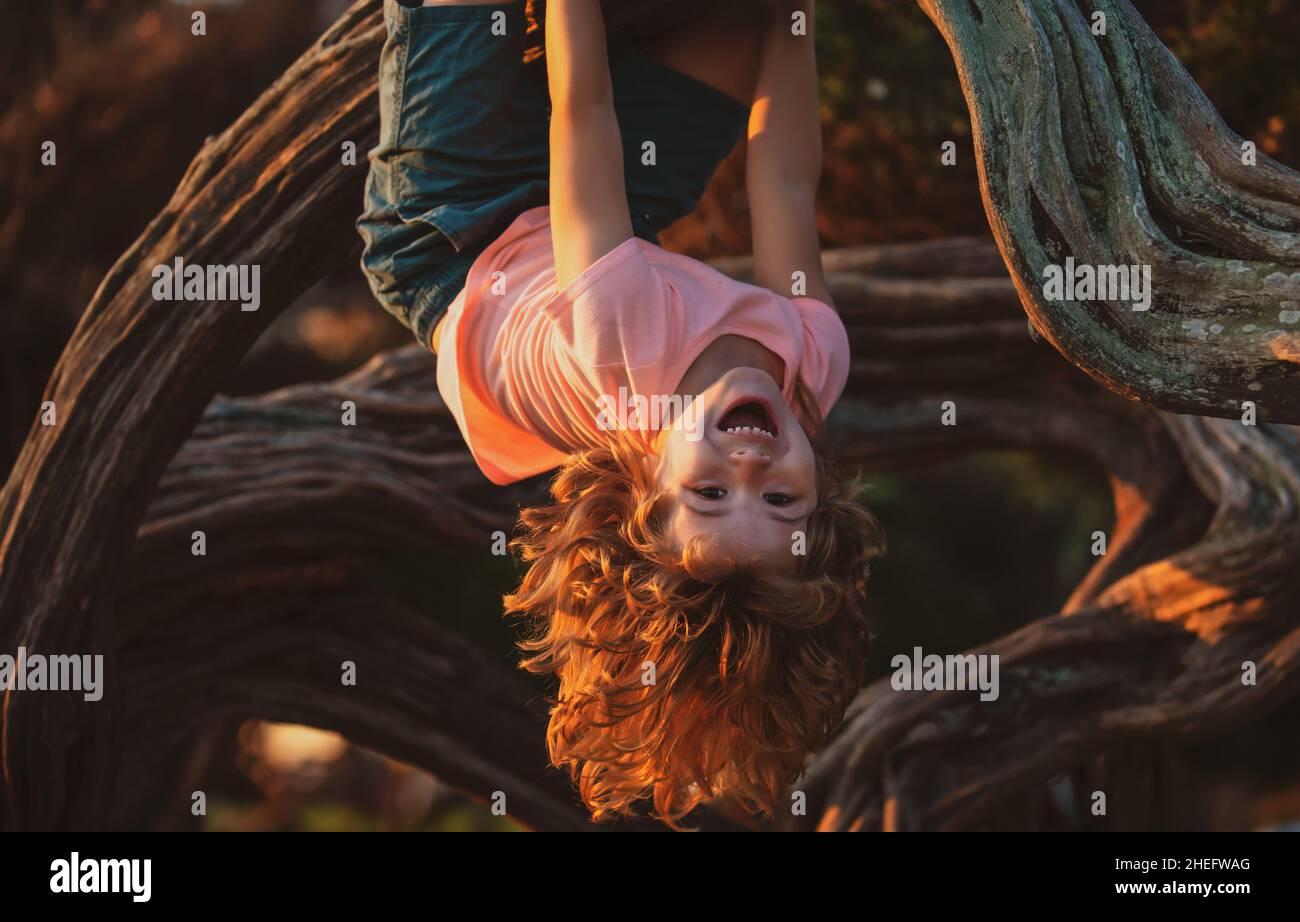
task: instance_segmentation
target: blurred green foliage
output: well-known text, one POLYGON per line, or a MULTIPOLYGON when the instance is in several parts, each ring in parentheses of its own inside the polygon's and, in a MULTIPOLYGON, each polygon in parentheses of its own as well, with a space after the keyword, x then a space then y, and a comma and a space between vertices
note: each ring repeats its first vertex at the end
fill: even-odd
POLYGON ((869 588, 869 618, 874 636, 867 661, 866 683, 888 673, 890 657, 919 645, 928 653, 951 654, 995 639, 1032 620, 1056 612, 1095 561, 1091 554, 1092 532, 1113 526, 1113 510, 1105 477, 1099 470, 1077 466, 1069 460, 1014 453, 988 453, 908 472, 868 477, 872 508, 886 528, 888 551, 873 567, 869 588))
MULTIPOLYGON (((827 158, 820 198, 821 230, 828 246, 891 242, 948 235, 989 233, 979 194, 968 113, 947 45, 914 0, 825 0, 819 5, 817 37, 827 158), (945 168, 939 161, 940 145, 949 139, 957 144, 957 164, 945 168)), ((1258 144, 1259 150, 1292 167, 1300 167, 1300 74, 1294 50, 1300 31, 1300 3, 1295 0, 1135 0, 1135 7, 1181 61, 1235 131, 1258 144)))
POLYGON ((890 0, 838 0, 819 4, 817 33, 826 156, 821 199, 830 216, 822 228, 828 245, 897 241, 947 235, 988 233, 979 196, 968 115, 951 59, 942 37, 914 2, 901 3, 890 0), (959 153, 957 165, 944 168, 938 159, 942 142, 955 140, 959 153))

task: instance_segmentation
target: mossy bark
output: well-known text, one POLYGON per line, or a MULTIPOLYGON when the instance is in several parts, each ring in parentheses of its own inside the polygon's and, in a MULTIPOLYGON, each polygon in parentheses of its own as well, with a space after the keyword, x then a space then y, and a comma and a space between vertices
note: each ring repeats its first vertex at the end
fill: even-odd
POLYGON ((970 111, 985 211, 1033 325, 1071 361, 1115 391, 1169 411, 1240 419, 1246 402, 1254 403, 1260 419, 1300 423, 1300 175, 1259 152, 1252 158, 1185 70, 1125 0, 919 0, 950 46, 970 111), (1150 266, 1153 303, 1145 311, 1119 300, 1051 300, 1044 294, 1045 270, 1068 259, 1092 266, 1150 266))

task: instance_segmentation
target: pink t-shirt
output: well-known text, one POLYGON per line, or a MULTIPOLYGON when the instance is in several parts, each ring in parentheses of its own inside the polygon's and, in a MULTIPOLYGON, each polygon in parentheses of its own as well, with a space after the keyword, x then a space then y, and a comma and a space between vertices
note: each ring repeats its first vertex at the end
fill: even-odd
POLYGON ((830 306, 811 298, 788 299, 763 288, 735 281, 699 261, 667 251, 639 238, 629 239, 605 254, 562 290, 556 288, 548 207, 527 210, 477 258, 459 295, 438 328, 437 385, 480 469, 494 484, 506 484, 558 467, 572 451, 602 445, 601 395, 671 395, 692 363, 708 345, 726 333, 752 338, 785 361, 784 397, 792 400, 796 378, 802 378, 826 414, 846 386, 850 347, 842 321, 830 306))

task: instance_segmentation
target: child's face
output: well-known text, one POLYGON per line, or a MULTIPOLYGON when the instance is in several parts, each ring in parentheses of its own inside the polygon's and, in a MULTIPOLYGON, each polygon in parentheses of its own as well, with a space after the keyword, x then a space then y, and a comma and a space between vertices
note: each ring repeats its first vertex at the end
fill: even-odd
POLYGON ((808 518, 817 505, 815 456, 808 438, 772 377, 754 368, 735 368, 696 398, 691 424, 664 431, 659 442, 658 485, 667 491, 662 508, 664 533, 679 550, 697 535, 710 535, 719 549, 736 559, 757 559, 783 573, 795 570, 796 532, 806 533, 808 518))

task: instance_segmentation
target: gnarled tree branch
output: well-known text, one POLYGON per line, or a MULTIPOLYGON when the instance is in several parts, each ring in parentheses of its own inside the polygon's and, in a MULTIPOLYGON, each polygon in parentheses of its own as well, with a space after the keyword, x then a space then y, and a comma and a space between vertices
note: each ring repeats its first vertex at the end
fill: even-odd
POLYGON ((985 210, 1026 310, 1037 328, 1070 360, 1115 391, 1171 411, 1240 419, 1245 401, 1255 402, 1260 418, 1300 423, 1300 182, 1300 175, 1265 156, 1244 164, 1242 139, 1229 128, 1186 71, 1125 0, 919 0, 950 46, 971 114, 985 210), (1048 300, 1044 270, 1070 259, 1091 266, 1150 266, 1152 303, 1147 311, 1120 300, 1048 300), (1105 15, 1105 34, 1092 33, 1095 11, 1105 15))

